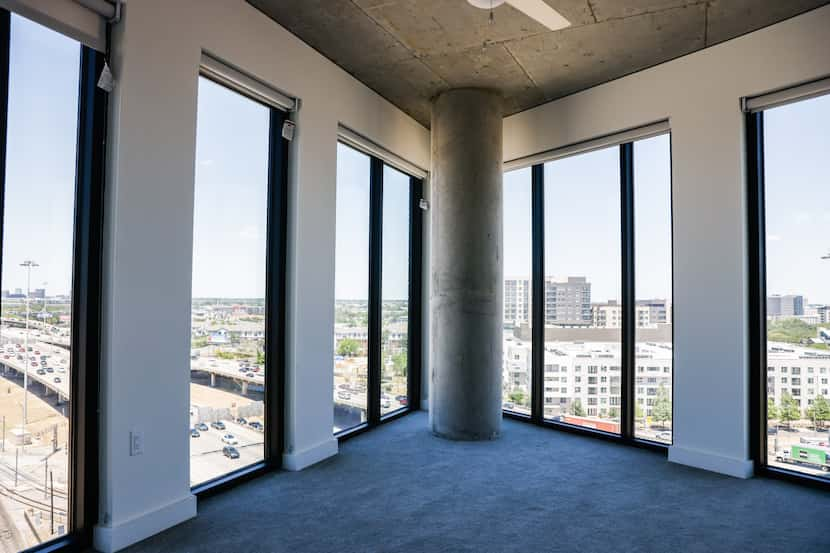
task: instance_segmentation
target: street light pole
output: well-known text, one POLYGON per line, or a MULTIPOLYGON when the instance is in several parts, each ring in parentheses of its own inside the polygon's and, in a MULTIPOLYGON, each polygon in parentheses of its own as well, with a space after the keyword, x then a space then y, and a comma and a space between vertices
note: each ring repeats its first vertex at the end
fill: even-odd
POLYGON ((25 447, 27 418, 28 412, 27 408, 28 404, 28 387, 29 357, 29 331, 30 309, 30 299, 31 291, 30 287, 31 275, 31 268, 40 266, 32 260, 25 260, 20 266, 27 268, 26 308, 26 312, 24 342, 24 398, 22 436, 23 444, 25 447))

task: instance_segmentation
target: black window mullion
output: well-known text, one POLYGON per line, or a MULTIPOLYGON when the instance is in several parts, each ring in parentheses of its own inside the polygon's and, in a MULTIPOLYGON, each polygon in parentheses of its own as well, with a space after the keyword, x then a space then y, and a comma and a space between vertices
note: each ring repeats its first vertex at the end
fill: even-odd
POLYGON ((0 274, 2 274, 3 244, 4 210, 6 171, 6 165, 8 118, 10 47, 10 13, 6 10, 0 8, 0 274))
POLYGON ((377 158, 371 157, 370 168, 370 218, 369 255, 368 348, 367 418, 370 426, 380 423, 381 369, 382 309, 381 301, 382 287, 382 233, 383 201, 383 162, 377 158))
POLYGON ((765 221, 764 159, 763 136, 763 112, 746 114, 748 196, 747 201, 750 245, 749 252, 750 277, 749 282, 749 314, 750 344, 749 359, 750 455, 753 459, 756 469, 766 464, 767 452, 766 424, 767 419, 766 348, 766 300, 765 221))
POLYGON ((104 56, 93 49, 81 46, 76 174, 71 333, 70 416, 70 531, 83 534, 86 542, 90 542, 92 526, 98 519, 98 413, 100 346, 103 223, 104 185, 104 166, 106 134, 107 94, 97 86, 97 79, 104 65, 104 56))
POLYGON ((407 364, 408 410, 419 410, 421 400, 422 352, 422 273, 423 215, 420 206, 420 202, 423 196, 423 180, 416 177, 410 177, 410 229, 409 252, 409 280, 407 364))
POLYGON ((635 353, 636 323, 634 216, 634 172, 633 143, 620 144, 620 170, 621 232, 622 292, 621 359, 621 435, 627 439, 633 439, 635 423, 635 381, 636 359, 635 353))
POLYGON ((270 111, 268 178, 265 311, 265 449, 264 453, 266 465, 277 468, 281 466, 284 438, 284 385, 285 363, 285 329, 287 202, 287 172, 288 142, 282 135, 282 128, 288 114, 272 107, 270 111))
POLYGON ((532 199, 531 203, 532 213, 532 283, 531 320, 531 418, 537 422, 541 422, 544 417, 544 347, 545 315, 545 283, 544 272, 545 268, 544 249, 544 164, 537 164, 532 167, 532 199))

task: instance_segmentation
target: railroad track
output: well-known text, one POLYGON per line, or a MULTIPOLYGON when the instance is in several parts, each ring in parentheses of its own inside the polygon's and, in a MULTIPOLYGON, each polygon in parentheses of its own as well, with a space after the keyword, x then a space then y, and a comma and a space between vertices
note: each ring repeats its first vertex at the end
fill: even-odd
MULTIPOLYGON (((39 510, 47 513, 51 512, 52 508, 50 504, 45 502, 39 501, 23 495, 9 488, 4 485, 0 484, 0 495, 22 504, 39 510)), ((66 517, 66 510, 55 506, 54 510, 55 514, 66 517)))
MULTIPOLYGON (((40 493, 49 493, 50 491, 40 484, 40 480, 22 471, 18 471, 18 478, 32 486, 40 493)), ((8 479, 14 479, 14 470, 6 465, 0 463, 0 467, 8 479)), ((67 497, 67 492, 60 488, 55 488, 54 492, 55 498, 66 499, 67 497)))

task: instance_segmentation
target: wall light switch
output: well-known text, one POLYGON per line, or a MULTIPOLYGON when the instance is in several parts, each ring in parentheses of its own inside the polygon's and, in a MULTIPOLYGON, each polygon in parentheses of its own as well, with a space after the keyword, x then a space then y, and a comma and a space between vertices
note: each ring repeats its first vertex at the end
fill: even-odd
POLYGON ((130 456, 137 456, 143 454, 144 446, 144 441, 143 432, 134 430, 130 432, 130 456))

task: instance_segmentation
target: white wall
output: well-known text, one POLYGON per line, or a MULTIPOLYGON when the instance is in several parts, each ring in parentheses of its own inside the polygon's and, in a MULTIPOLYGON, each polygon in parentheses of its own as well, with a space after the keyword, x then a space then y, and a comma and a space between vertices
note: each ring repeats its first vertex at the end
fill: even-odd
POLYGON ((332 435, 332 387, 336 145, 338 123, 342 123, 422 167, 429 167, 429 132, 242 0, 130 0, 113 36, 116 90, 111 97, 107 219, 106 223, 101 434, 100 521, 95 530, 95 546, 105 551, 118 549, 195 515, 196 504, 189 487, 189 445, 188 430, 191 268, 197 79, 202 48, 303 101, 291 157, 289 233, 287 405, 285 466, 296 470, 337 452, 332 435), (129 431, 144 431, 146 449, 142 456, 129 457, 129 431))
POLYGON ((674 444, 669 453, 670 460, 741 477, 752 475, 748 441, 748 411, 747 240, 745 200, 744 127, 739 98, 830 74, 830 5, 702 51, 506 118, 504 125, 504 158, 508 160, 667 118, 672 128, 672 162, 674 225, 675 376, 674 444))

